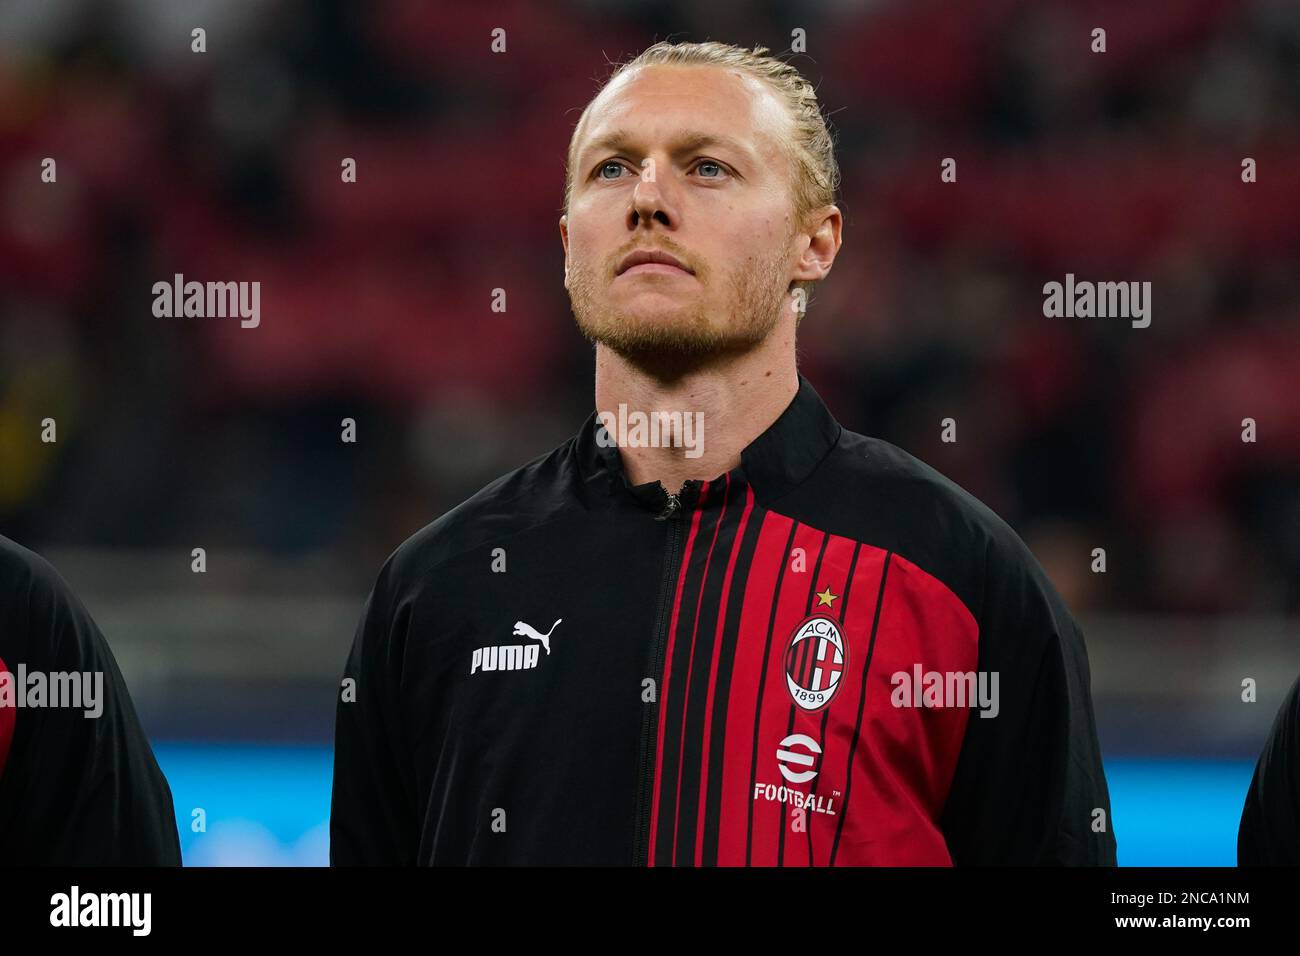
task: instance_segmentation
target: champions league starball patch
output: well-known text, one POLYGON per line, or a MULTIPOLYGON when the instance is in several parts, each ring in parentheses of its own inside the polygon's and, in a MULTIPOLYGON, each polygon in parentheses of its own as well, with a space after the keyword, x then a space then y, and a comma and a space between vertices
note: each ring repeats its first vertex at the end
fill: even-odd
POLYGON ((785 659, 785 670, 788 688, 795 704, 805 711, 817 711, 829 704, 836 694, 847 665, 847 647, 838 623, 829 617, 813 616, 802 623, 793 633, 785 659))

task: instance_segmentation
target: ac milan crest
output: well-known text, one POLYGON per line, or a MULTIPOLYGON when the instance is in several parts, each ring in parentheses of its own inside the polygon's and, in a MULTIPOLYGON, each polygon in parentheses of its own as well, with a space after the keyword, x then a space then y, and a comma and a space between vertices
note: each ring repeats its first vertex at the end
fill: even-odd
POLYGON ((816 711, 829 704, 835 695, 847 667, 847 647, 838 623, 829 617, 813 616, 802 623, 794 632, 785 659, 785 670, 788 688, 795 704, 805 711, 816 711))

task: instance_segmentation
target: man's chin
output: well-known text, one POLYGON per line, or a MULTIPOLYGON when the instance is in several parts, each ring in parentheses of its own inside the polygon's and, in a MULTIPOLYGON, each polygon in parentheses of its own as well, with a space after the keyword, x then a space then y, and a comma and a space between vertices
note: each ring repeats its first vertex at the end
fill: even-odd
POLYGON ((596 321, 579 321, 579 328, 588 339, 609 348, 628 359, 635 360, 646 358, 697 357, 748 349, 757 343, 749 336, 737 335, 734 330, 718 329, 711 326, 703 316, 659 315, 651 316, 608 316, 596 321))

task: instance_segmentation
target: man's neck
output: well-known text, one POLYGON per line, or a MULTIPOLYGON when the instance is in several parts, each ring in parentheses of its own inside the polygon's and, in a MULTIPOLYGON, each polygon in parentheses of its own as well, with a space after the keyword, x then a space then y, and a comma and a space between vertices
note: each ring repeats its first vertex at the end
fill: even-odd
POLYGON ((659 480, 670 493, 678 493, 686 480, 710 480, 739 466, 742 450, 763 432, 786 410, 798 391, 792 328, 787 336, 780 329, 752 351, 673 371, 652 371, 600 344, 596 350, 595 395, 597 412, 619 421, 622 406, 622 420, 635 423, 634 412, 647 416, 660 412, 690 415, 691 442, 648 446, 637 441, 631 427, 622 438, 610 431, 619 448, 627 478, 633 485, 659 480))

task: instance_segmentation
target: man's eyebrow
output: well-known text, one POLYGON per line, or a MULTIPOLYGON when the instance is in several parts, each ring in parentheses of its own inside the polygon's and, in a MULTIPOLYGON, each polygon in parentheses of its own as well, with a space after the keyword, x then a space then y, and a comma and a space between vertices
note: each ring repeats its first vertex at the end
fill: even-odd
MULTIPOLYGON (((719 146, 733 150, 746 158, 753 158, 754 154, 752 150, 739 141, 727 135, 697 130, 685 130, 673 139, 672 154, 678 155, 713 146, 719 146)), ((583 147, 579 155, 583 156, 592 151, 622 151, 635 152, 636 136, 625 129, 614 129, 583 147)))

